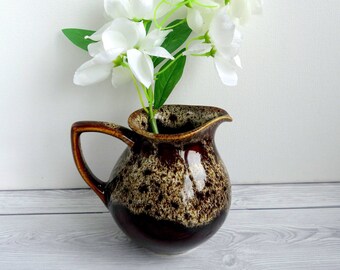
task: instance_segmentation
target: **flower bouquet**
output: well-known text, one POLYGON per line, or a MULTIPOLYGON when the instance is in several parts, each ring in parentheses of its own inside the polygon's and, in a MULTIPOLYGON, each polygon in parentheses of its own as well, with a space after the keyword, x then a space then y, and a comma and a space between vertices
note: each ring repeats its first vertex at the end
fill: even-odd
POLYGON ((74 84, 79 85, 90 85, 105 80, 110 77, 114 87, 118 87, 132 80, 136 89, 141 105, 149 117, 150 126, 153 133, 159 133, 155 119, 155 112, 161 108, 181 78, 183 74, 187 56, 194 57, 210 57, 214 59, 215 67, 224 85, 233 86, 237 84, 236 68, 242 66, 238 54, 242 39, 241 35, 237 28, 237 24, 244 24, 249 18, 251 14, 260 12, 262 5, 261 0, 104 0, 105 11, 110 21, 96 31, 80 29, 63 29, 63 32, 69 40, 79 47, 87 51, 92 58, 78 68, 74 76, 74 84))

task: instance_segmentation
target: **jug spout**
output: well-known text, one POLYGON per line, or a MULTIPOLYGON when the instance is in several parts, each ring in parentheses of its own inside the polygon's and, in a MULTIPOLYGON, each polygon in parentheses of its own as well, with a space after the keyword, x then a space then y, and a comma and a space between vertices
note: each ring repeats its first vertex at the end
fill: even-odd
POLYGON ((159 131, 160 134, 155 134, 150 131, 147 114, 142 110, 136 111, 130 115, 128 122, 131 129, 140 135, 147 138, 160 141, 176 141, 194 137, 197 135, 209 130, 215 130, 218 125, 225 121, 229 122, 233 120, 230 115, 224 110, 216 107, 206 106, 175 105, 174 105, 166 105, 157 111, 155 116, 159 131))

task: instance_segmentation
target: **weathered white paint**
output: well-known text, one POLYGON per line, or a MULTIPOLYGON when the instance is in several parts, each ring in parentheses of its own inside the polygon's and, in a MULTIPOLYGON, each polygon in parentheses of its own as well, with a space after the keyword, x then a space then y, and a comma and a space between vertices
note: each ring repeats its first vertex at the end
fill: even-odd
MULTIPOLYGON (((244 69, 239 72, 239 85, 234 88, 225 88, 220 82, 210 60, 189 59, 184 78, 168 102, 172 103, 217 105, 229 111, 235 122, 222 125, 217 134, 218 148, 229 170, 233 183, 338 181, 340 177, 340 102, 339 49, 340 1, 333 0, 325 1, 312 0, 286 1, 266 0, 262 17, 254 17, 252 21, 244 30, 244 43, 241 54, 244 69)), ((95 29, 103 23, 102 0, 55 0, 51 1, 33 0, 2 0, 0 6, 0 22, 2 26, 0 74, 0 113, 2 126, 0 130, 0 189, 51 188, 85 187, 74 166, 70 150, 69 130, 72 123, 78 120, 104 120, 126 125, 126 120, 130 112, 139 107, 135 91, 131 85, 120 89, 112 89, 108 81, 95 86, 82 88, 72 85, 72 77, 75 69, 88 59, 87 55, 73 46, 61 35, 60 28, 74 27, 95 29)), ((103 179, 107 178, 114 163, 125 146, 121 143, 105 136, 84 135, 85 153, 93 170, 103 179)))
POLYGON ((296 270, 300 269, 325 270, 336 270, 340 268, 340 199, 331 189, 337 190, 340 184, 325 184, 265 185, 235 186, 235 194, 242 203, 241 209, 236 204, 218 233, 208 241, 191 252, 180 256, 162 256, 151 253, 141 248, 131 241, 121 232, 108 213, 95 213, 102 209, 89 206, 96 203, 86 190, 12 191, 0 191, 0 206, 1 211, 8 206, 9 211, 0 214, 0 269, 13 270, 25 269, 29 270, 76 269, 194 269, 204 270, 208 269, 267 270, 296 270), (251 194, 264 189, 264 196, 251 194), (22 209, 18 211, 20 201, 22 209), (315 196, 315 202, 310 201, 315 196), (88 211, 83 212, 87 207, 88 211))

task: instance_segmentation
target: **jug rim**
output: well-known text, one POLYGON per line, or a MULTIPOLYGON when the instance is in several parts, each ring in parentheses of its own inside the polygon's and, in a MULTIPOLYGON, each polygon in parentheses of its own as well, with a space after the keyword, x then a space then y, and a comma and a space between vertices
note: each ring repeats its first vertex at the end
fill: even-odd
MULTIPOLYGON (((162 141, 176 141, 188 139, 208 128, 210 126, 224 122, 231 122, 232 118, 225 110, 214 106, 198 105, 187 105, 175 104, 166 105, 162 106, 162 109, 173 107, 185 108, 188 109, 192 108, 206 110, 210 110, 213 112, 218 113, 218 116, 193 129, 183 132, 172 134, 165 133, 157 134, 148 131, 139 127, 137 123, 137 118, 142 115, 142 116, 147 117, 146 113, 143 109, 139 109, 135 111, 129 116, 128 120, 128 124, 131 129, 138 134, 149 139, 157 140, 162 141)), ((156 114, 156 120, 157 118, 157 112, 156 114)))

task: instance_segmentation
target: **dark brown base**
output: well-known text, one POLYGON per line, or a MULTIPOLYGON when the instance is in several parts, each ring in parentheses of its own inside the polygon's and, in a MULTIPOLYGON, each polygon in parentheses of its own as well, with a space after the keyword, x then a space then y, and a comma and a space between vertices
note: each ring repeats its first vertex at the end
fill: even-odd
POLYGON ((145 214, 137 215, 133 214, 125 207, 119 204, 115 204, 109 203, 109 209, 116 222, 125 234, 142 246, 156 253, 167 254, 171 255, 180 254, 194 248, 210 238, 222 225, 226 218, 227 214, 227 210, 223 210, 220 215, 207 225, 194 227, 187 227, 178 223, 170 221, 158 220, 145 214))

